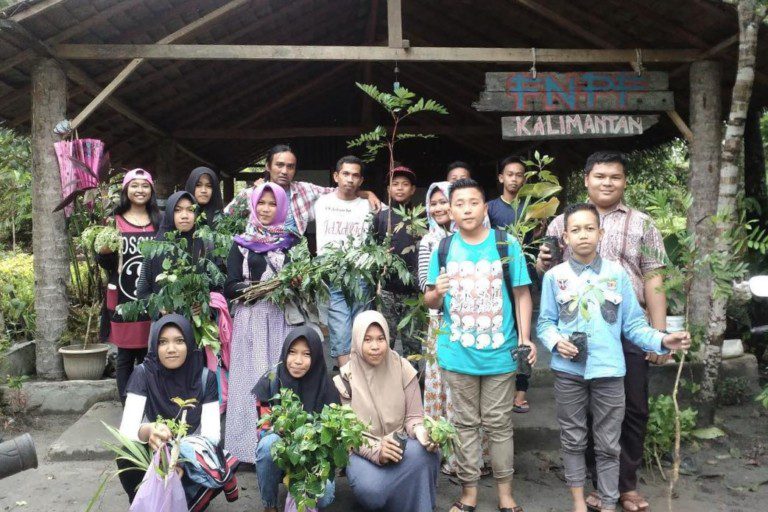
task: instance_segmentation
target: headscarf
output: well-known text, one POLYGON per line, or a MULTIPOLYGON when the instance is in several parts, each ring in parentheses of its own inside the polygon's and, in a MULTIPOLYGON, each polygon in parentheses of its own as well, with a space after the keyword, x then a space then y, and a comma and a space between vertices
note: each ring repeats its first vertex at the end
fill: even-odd
POLYGON ((425 202, 426 206, 426 216, 427 214, 429 232, 434 236, 441 238, 452 231, 451 227, 453 222, 449 222, 448 229, 445 227, 438 224, 432 217, 430 209, 430 202, 432 194, 437 190, 442 191, 447 200, 449 197, 450 183, 446 181, 432 183, 429 187, 426 196, 425 202))
POLYGON ((285 228, 285 223, 288 213, 288 198, 283 188, 273 183, 267 182, 254 189, 250 198, 250 214, 248 224, 244 233, 234 237, 234 241, 240 246, 256 253, 265 253, 270 251, 290 248, 295 243, 296 237, 285 228), (272 223, 268 225, 262 224, 257 215, 257 206, 261 197, 268 188, 272 192, 278 205, 272 223))
POLYGON ((192 171, 185 184, 185 190, 194 196, 196 186, 198 182, 203 175, 208 175, 211 181, 212 189, 213 189, 209 203, 204 206, 200 206, 198 213, 206 213, 205 223, 212 227, 215 217, 222 211, 223 205, 223 201, 219 185, 219 179, 215 172, 209 168, 205 167, 197 167, 192 171))
POLYGON ((405 389, 418 374, 412 365, 389 347, 390 336, 387 322, 382 314, 377 311, 370 310, 360 313, 355 317, 352 329, 352 342, 350 360, 342 369, 342 376, 348 378, 351 386, 351 406, 360 420, 370 424, 370 433, 378 437, 382 437, 403 429, 405 424, 406 405, 405 400, 405 389), (366 362, 362 353, 363 342, 367 330, 373 324, 378 324, 385 334, 388 352, 379 365, 373 366, 366 362))
MULTIPOLYGON (((173 419, 179 412, 179 407, 170 400, 176 397, 184 399, 196 398, 200 402, 204 392, 202 378, 204 363, 202 355, 196 344, 191 323, 183 316, 176 314, 168 314, 153 322, 150 330, 148 352, 142 364, 146 381, 146 398, 145 415, 152 422, 159 414, 162 418, 173 419), (182 333, 187 347, 187 353, 185 361, 179 368, 172 370, 165 368, 159 360, 158 351, 159 339, 162 329, 170 325, 177 326, 182 333)), ((200 424, 202 403, 198 402, 194 408, 188 409, 186 421, 192 427, 190 431, 196 430, 200 424)))
POLYGON ((268 371, 258 382, 252 392, 260 402, 265 403, 269 402, 273 395, 273 378, 278 380, 278 388, 288 388, 298 395, 306 412, 320 412, 325 405, 340 402, 339 393, 328 375, 321 339, 317 331, 310 326, 304 325, 292 329, 287 336, 283 345, 280 360, 276 367, 268 371), (306 340, 310 350, 311 364, 307 373, 300 379, 293 378, 287 368, 288 352, 295 341, 302 338, 306 340))
MULTIPOLYGON (((172 231, 177 231, 174 220, 174 211, 179 201, 186 198, 191 201, 193 205, 197 205, 193 195, 186 191, 178 191, 174 193, 167 199, 164 213, 157 233, 155 237, 156 240, 165 240, 165 234, 172 231)), ((180 233, 180 236, 187 238, 189 243, 188 247, 191 247, 192 236, 195 230, 194 226, 191 230, 185 233, 180 233)))

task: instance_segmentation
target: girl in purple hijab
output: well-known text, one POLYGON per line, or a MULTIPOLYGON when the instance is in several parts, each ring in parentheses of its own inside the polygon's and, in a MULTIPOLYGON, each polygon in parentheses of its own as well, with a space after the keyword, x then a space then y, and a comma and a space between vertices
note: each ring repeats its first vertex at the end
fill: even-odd
POLYGON ((262 253, 277 249, 288 249, 297 241, 297 237, 286 229, 285 224, 288 212, 288 198, 283 188, 268 181, 255 189, 250 198, 250 211, 249 220, 245 233, 235 236, 234 240, 241 247, 257 253, 262 253), (270 197, 269 204, 274 206, 274 216, 265 224, 258 214, 259 208, 266 209, 266 202, 262 199, 265 194, 270 197))
POLYGON ((240 460, 249 463, 255 462, 258 422, 254 399, 251 392, 260 377, 280 361, 283 342, 292 327, 287 323, 283 309, 265 299, 248 304, 238 300, 244 290, 253 283, 270 279, 278 273, 285 263, 287 251, 298 239, 286 229, 285 224, 288 208, 288 199, 283 189, 271 183, 266 183, 254 190, 251 198, 249 223, 244 233, 235 237, 227 262, 227 279, 224 292, 228 300, 235 302, 233 308, 233 330, 230 361, 229 386, 225 434, 225 447, 240 460))

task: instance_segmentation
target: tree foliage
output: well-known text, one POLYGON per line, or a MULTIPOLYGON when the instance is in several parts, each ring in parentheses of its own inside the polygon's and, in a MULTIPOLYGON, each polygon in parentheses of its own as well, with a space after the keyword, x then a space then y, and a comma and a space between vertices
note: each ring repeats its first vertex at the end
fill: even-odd
POLYGON ((31 248, 32 218, 32 207, 31 188, 32 184, 31 167, 31 149, 29 137, 19 135, 12 130, 5 128, 0 128, 0 245, 5 245, 14 250, 18 248, 27 249, 31 248))

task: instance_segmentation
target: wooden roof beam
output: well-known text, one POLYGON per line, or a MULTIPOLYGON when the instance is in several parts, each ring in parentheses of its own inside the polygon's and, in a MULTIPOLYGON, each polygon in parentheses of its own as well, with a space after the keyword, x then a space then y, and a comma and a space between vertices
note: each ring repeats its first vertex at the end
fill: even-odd
MULTIPOLYGON (((229 14, 236 9, 250 2, 250 0, 232 0, 224 5, 210 12, 201 18, 189 24, 159 40, 156 44, 165 44, 181 41, 206 27, 212 23, 229 14)), ((75 130, 133 73, 144 61, 141 57, 133 60, 124 68, 118 74, 113 80, 96 95, 93 99, 71 122, 71 129, 75 130)))
POLYGON ((387 0, 387 12, 388 34, 388 44, 390 48, 395 48, 399 49, 408 48, 408 41, 403 39, 402 22, 402 9, 401 0, 387 0))
MULTIPOLYGON (((321 126, 317 127, 256 128, 252 129, 236 128, 208 129, 181 129, 173 132, 174 138, 183 139, 232 140, 258 140, 281 139, 309 137, 346 137, 359 135, 367 129, 362 126, 321 126)), ((452 134, 483 135, 498 134, 500 130, 496 127, 489 125, 466 126, 448 125, 437 125, 409 126, 399 126, 399 132, 408 133, 422 131, 439 135, 444 134, 452 134)))
MULTIPOLYGON (((296 61, 362 61, 447 62, 531 63, 531 49, 527 48, 412 47, 407 49, 391 48, 379 46, 261 45, 221 45, 199 44, 180 45, 114 44, 58 44, 53 49, 53 55, 62 59, 85 60, 104 60, 141 58, 148 59, 183 60, 273 60, 296 61)), ((536 50, 538 63, 563 64, 613 63, 629 62, 635 60, 636 49, 565 49, 544 48, 536 50)), ((690 62, 698 58, 700 51, 696 49, 642 49, 643 60, 648 63, 690 62)))
MULTIPOLYGON (((87 31, 94 26, 143 2, 145 0, 124 0, 116 4, 93 16, 89 17, 45 40, 45 43, 51 45, 58 44, 87 31)), ((25 62, 35 55, 34 51, 28 49, 22 51, 11 57, 0 62, 0 73, 25 62)), ((14 17, 11 18, 15 21, 19 21, 14 17)))
MULTIPOLYGON (((54 56, 51 48, 13 20, 0 20, 0 27, 12 34, 39 54, 47 57, 54 56)), ((132 121, 156 136, 169 137, 168 133, 163 129, 142 116, 127 105, 114 98, 107 98, 107 103, 114 109, 132 121)), ((70 79, 88 90, 93 94, 97 94, 102 88, 80 68, 68 62, 56 59, 59 64, 70 79)), ((178 145, 179 149, 197 160, 211 166, 215 165, 206 159, 196 154, 182 145, 178 145)))
MULTIPOLYGON (((22 11, 12 15, 10 19, 18 23, 42 13, 67 1, 68 0, 43 0, 30 5, 31 4, 27 3, 28 6, 22 11)), ((11 9, 20 6, 10 6, 11 9)))

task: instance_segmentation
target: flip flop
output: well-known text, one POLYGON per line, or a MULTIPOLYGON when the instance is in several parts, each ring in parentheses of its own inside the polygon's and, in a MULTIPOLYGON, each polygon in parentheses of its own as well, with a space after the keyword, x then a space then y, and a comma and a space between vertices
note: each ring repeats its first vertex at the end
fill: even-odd
POLYGON ((513 403, 513 412, 518 413, 525 413, 529 412, 530 408, 529 402, 525 401, 524 400, 521 404, 513 403))
POLYGON ((633 494, 625 493, 620 495, 619 502, 620 506, 621 504, 622 509, 628 512, 646 512, 650 510, 650 506, 645 498, 638 494, 633 494), (631 504, 634 508, 634 510, 629 508, 625 506, 625 502, 631 504), (645 503, 645 505, 641 504, 645 503))
POLYGON ((457 501, 453 503, 450 510, 453 511, 453 509, 457 509, 461 512, 475 512, 476 510, 476 506, 473 506, 462 503, 459 499, 457 501))

